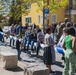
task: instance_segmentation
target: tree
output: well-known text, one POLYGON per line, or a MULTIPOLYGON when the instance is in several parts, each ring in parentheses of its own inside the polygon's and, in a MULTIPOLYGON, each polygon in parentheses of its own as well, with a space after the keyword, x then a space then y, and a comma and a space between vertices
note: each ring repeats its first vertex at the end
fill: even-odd
POLYGON ((36 4, 40 7, 36 10, 38 11, 42 11, 43 13, 44 8, 48 8, 49 10, 49 11, 53 12, 51 11, 56 11, 60 9, 58 8, 62 8, 66 6, 69 0, 59 0, 61 1, 55 0, 16 0, 16 3, 15 1, 14 3, 15 0, 12 0, 12 2, 10 14, 11 18, 13 15, 14 20, 20 20, 22 16, 22 14, 23 12, 26 16, 30 11, 31 10, 27 10, 29 2, 30 3, 35 3, 33 2, 38 3, 36 4), (50 3, 47 2, 51 1, 50 2, 50 3))
POLYGON ((10 10, 10 6, 11 0, 0 0, 0 13, 4 15, 8 15, 8 14, 10 10))
POLYGON ((42 0, 38 0, 37 3, 39 7, 38 10, 42 10, 43 12, 43 8, 48 8, 50 12, 54 12, 59 10, 61 8, 67 7, 65 6, 68 4, 69 0, 42 0), (41 2, 43 1, 43 3, 41 2))
MULTIPOLYGON (((37 10, 38 11, 42 11, 43 13, 43 30, 44 32, 45 28, 47 28, 49 23, 49 19, 45 19, 47 20, 47 24, 45 26, 45 22, 44 17, 45 16, 44 11, 46 9, 48 9, 49 12, 56 12, 61 8, 67 7, 66 6, 69 2, 69 0, 38 0, 37 3, 39 7, 37 10), (42 1, 43 1, 43 2, 42 3, 42 1)), ((49 14, 49 13, 48 12, 48 14, 49 14)))
POLYGON ((3 14, 2 11, 4 8, 3 1, 0 1, 0 14, 3 14))
POLYGON ((12 2, 11 9, 9 14, 12 18, 13 16, 13 19, 18 21, 19 20, 21 19, 22 15, 22 13, 28 14, 29 10, 27 10, 27 7, 29 0, 28 1, 26 0, 16 0, 16 2, 13 1, 15 0, 12 0, 12 2))

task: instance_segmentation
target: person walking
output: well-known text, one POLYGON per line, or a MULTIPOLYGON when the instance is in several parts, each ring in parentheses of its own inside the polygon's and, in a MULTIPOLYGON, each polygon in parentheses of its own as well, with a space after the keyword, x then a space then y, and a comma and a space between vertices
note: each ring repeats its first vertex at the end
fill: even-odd
POLYGON ((76 43, 75 30, 74 28, 69 28, 67 31, 67 36, 65 37, 64 44, 64 48, 66 48, 65 55, 65 64, 64 68, 63 73, 62 75, 74 75, 75 71, 76 63, 76 43))

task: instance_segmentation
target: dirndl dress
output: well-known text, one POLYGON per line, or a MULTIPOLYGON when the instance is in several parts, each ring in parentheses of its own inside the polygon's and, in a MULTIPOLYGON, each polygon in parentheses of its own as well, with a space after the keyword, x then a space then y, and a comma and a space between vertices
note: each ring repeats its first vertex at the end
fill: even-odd
POLYGON ((51 47, 49 46, 47 47, 45 47, 44 50, 44 55, 43 56, 44 60, 44 64, 49 65, 53 64, 52 63, 52 58, 51 47))

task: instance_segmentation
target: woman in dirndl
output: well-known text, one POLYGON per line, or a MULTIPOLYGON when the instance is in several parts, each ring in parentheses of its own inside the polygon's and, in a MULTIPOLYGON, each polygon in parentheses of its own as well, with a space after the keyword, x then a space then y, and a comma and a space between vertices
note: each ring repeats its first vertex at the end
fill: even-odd
POLYGON ((51 73, 55 73, 56 72, 52 71, 51 67, 52 63, 52 54, 51 50, 52 48, 50 47, 54 47, 54 42, 52 42, 50 41, 54 39, 52 39, 50 33, 51 35, 51 29, 49 28, 47 28, 46 33, 44 39, 45 48, 44 49, 44 64, 47 65, 45 66, 49 68, 49 72, 51 73))

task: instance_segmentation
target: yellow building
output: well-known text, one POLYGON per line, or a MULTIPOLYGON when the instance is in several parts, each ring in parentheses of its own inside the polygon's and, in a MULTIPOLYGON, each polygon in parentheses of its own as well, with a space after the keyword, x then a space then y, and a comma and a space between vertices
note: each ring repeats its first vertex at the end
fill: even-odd
POLYGON ((76 22, 76 0, 70 0, 69 6, 68 4, 65 11, 65 16, 69 18, 71 18, 69 19, 73 22, 76 22), (69 7, 70 5, 70 9, 69 11, 69 7))
POLYGON ((40 26, 41 28, 42 26, 41 25, 43 24, 43 13, 41 11, 37 12, 37 9, 38 7, 36 3, 33 3, 31 6, 31 3, 28 10, 30 10, 30 14, 29 12, 27 16, 22 15, 22 24, 25 25, 27 23, 32 24, 36 23, 35 24, 40 26))
MULTIPOLYGON (((66 17, 71 19, 70 20, 73 22, 76 22, 76 4, 75 0, 70 0, 71 2, 69 3, 73 6, 72 7, 69 11, 69 6, 67 3, 67 7, 63 8, 62 8, 58 11, 54 13, 51 13, 50 11, 49 16, 49 25, 50 25, 54 22, 60 22, 64 21, 65 16, 66 17)), ((43 12, 39 11, 41 12, 37 12, 38 5, 37 7, 36 3, 32 3, 34 4, 30 4, 29 8, 30 12, 27 16, 22 15, 22 24, 25 25, 27 23, 31 24, 35 23, 35 24, 40 26, 41 28, 43 25, 43 12)), ((46 18, 45 20, 47 20, 46 18)), ((45 24, 47 24, 46 22, 45 24)), ((46 15, 45 14, 45 16, 46 16, 46 15)))

